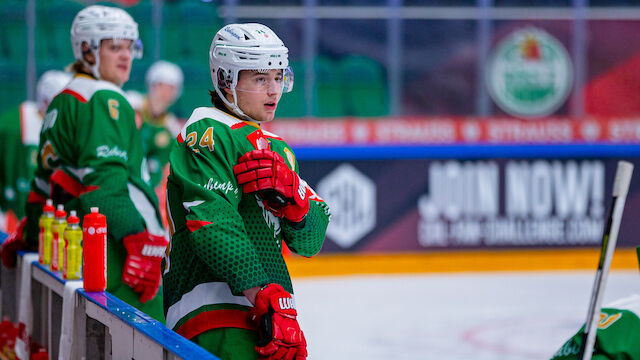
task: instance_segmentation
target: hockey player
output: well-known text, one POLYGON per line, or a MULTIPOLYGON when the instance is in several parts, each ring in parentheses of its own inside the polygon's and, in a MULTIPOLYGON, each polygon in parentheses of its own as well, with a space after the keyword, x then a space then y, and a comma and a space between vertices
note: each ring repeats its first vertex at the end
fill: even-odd
POLYGON ((14 232, 18 220, 24 217, 24 210, 29 190, 29 185, 36 167, 37 151, 42 120, 50 102, 65 86, 71 79, 71 73, 55 70, 49 70, 42 74, 38 81, 36 88, 36 102, 30 101, 24 101, 19 106, 0 115, 0 143, 4 145, 4 150, 0 155, 0 230, 6 232, 14 232))
MULTIPOLYGON (((161 282, 160 264, 162 255, 167 243, 159 218, 157 200, 150 186, 142 179, 149 174, 143 166, 142 144, 135 123, 133 109, 126 99, 121 87, 129 78, 133 58, 141 55, 137 46, 138 32, 137 23, 123 9, 95 5, 81 10, 74 19, 71 29, 71 42, 76 61, 72 66, 76 76, 52 102, 45 117, 39 145, 38 164, 27 207, 26 245, 33 248, 37 246, 39 218, 45 198, 52 198, 54 203, 63 204, 67 210, 74 209, 81 215, 88 213, 91 207, 99 207, 100 212, 106 216, 108 229, 107 252, 107 291, 159 320, 163 320, 162 296, 156 296, 161 282)), ((6 253, 2 258, 16 255, 6 253)))
POLYGON ((140 129, 145 154, 148 164, 152 186, 156 188, 163 180, 164 167, 168 162, 170 147, 185 122, 179 121, 173 113, 168 112, 168 108, 179 98, 182 91, 183 81, 183 73, 177 65, 161 60, 154 63, 148 70, 145 76, 145 80, 147 91, 147 97, 142 105, 141 113, 143 122, 140 129))
MULTIPOLYGON (((601 309, 596 334, 596 339, 592 359, 596 360, 603 359, 619 359, 640 360, 640 343, 639 339, 640 329, 640 294, 634 294, 628 297, 612 302, 601 309)), ((584 337, 584 326, 572 337, 552 356, 551 360, 580 360, 580 352, 584 337)), ((640 263, 640 246, 637 250, 639 265, 640 263)))
POLYGON ((230 24, 216 33, 209 50, 210 68, 214 89, 211 93, 214 108, 196 108, 178 136, 178 144, 171 152, 167 194, 172 237, 163 275, 165 308, 168 327, 197 343, 222 359, 305 359, 307 354, 305 338, 298 324, 292 285, 281 251, 282 241, 295 253, 308 257, 313 256, 321 249, 329 219, 329 208, 298 175, 298 164, 292 150, 283 139, 260 128, 260 123, 272 121, 282 93, 291 90, 293 78, 288 66, 288 50, 272 30, 262 24, 230 24))

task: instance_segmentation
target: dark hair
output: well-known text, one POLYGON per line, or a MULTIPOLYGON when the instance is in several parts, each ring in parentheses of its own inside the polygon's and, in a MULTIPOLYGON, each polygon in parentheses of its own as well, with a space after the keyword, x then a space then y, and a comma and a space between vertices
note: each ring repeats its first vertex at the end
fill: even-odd
POLYGON ((209 90, 209 94, 211 99, 211 102, 216 108, 226 112, 228 112, 227 106, 226 106, 224 102, 220 97, 218 93, 214 90, 209 90))

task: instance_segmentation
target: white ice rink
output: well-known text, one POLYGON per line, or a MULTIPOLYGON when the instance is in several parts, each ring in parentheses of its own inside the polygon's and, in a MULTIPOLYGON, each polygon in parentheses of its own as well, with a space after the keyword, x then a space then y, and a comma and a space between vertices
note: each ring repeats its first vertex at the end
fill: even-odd
MULTIPOLYGON (((465 360, 514 360, 547 359, 584 323, 595 271, 592 271, 560 272, 506 272, 373 276, 357 276, 322 278, 295 278, 294 284, 301 325, 308 341, 309 360, 381 360, 414 359, 465 360)), ((640 273, 636 271, 615 271, 610 274, 604 298, 604 303, 636 293, 640 293, 640 273)))

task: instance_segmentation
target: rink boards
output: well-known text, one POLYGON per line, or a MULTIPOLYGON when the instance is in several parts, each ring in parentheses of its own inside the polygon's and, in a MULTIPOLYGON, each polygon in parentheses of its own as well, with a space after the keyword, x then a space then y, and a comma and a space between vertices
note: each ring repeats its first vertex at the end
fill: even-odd
MULTIPOLYGON (((404 274, 468 272, 533 271, 596 270, 600 249, 592 248, 564 249, 493 250, 481 251, 477 250, 465 251, 426 251, 410 253, 378 253, 334 254, 324 253, 311 259, 291 256, 286 260, 292 277, 336 276, 358 274, 404 274)), ((611 266, 611 270, 638 270, 638 261, 635 249, 627 248, 617 248, 611 266)))
MULTIPOLYGON (((331 207, 333 215, 319 262, 326 262, 327 266, 318 265, 319 270, 339 273, 522 270, 591 269, 595 267, 604 224, 611 202, 611 189, 618 160, 628 160, 636 166, 620 230, 614 268, 638 269, 635 250, 640 241, 635 235, 640 232, 640 223, 634 221, 640 214, 640 122, 635 119, 598 119, 587 121, 556 119, 529 121, 490 119, 473 123, 464 118, 399 120, 399 129, 393 127, 392 121, 299 121, 274 123, 270 129, 290 142, 296 153, 301 175, 331 207)), ((292 257, 291 262, 292 274, 312 275, 316 272, 312 263, 292 257)))

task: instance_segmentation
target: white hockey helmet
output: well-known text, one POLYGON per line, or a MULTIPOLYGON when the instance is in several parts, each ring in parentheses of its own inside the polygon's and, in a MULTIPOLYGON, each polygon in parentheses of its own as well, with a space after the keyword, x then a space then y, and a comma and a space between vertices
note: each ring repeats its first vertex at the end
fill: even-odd
POLYGON ((293 73, 289 67, 288 56, 288 50, 280 39, 271 29, 264 25, 256 23, 248 23, 246 24, 228 24, 216 33, 210 47, 209 59, 212 82, 215 90, 222 101, 230 107, 234 113, 244 118, 248 118, 237 105, 236 87, 240 70, 256 70, 262 72, 272 69, 283 69, 283 92, 290 92, 293 87, 293 73), (224 95, 223 88, 230 88, 234 100, 231 104, 224 95))
POLYGON ((99 56, 98 51, 100 47, 101 40, 106 39, 123 40, 133 40, 133 58, 141 58, 142 54, 142 45, 139 40, 138 25, 128 13, 120 8, 97 5, 92 5, 81 10, 74 18, 71 28, 71 41, 75 59, 80 60, 91 69, 94 76, 99 79, 100 75, 98 70, 99 64, 99 56), (92 66, 83 59, 82 45, 85 41, 96 58, 96 63, 92 66))
POLYGON ((135 111, 142 111, 145 99, 143 95, 139 92, 135 90, 127 90, 125 93, 125 97, 135 111))
POLYGON ((178 98, 182 91, 184 74, 178 65, 164 60, 159 60, 152 65, 147 71, 145 75, 145 81, 148 92, 154 84, 161 83, 171 85, 176 88, 176 98, 178 98))
POLYGON ((58 93, 62 91, 72 78, 71 74, 67 72, 56 70, 50 70, 43 73, 38 80, 36 88, 36 99, 39 110, 44 114, 46 111, 49 104, 58 93))

